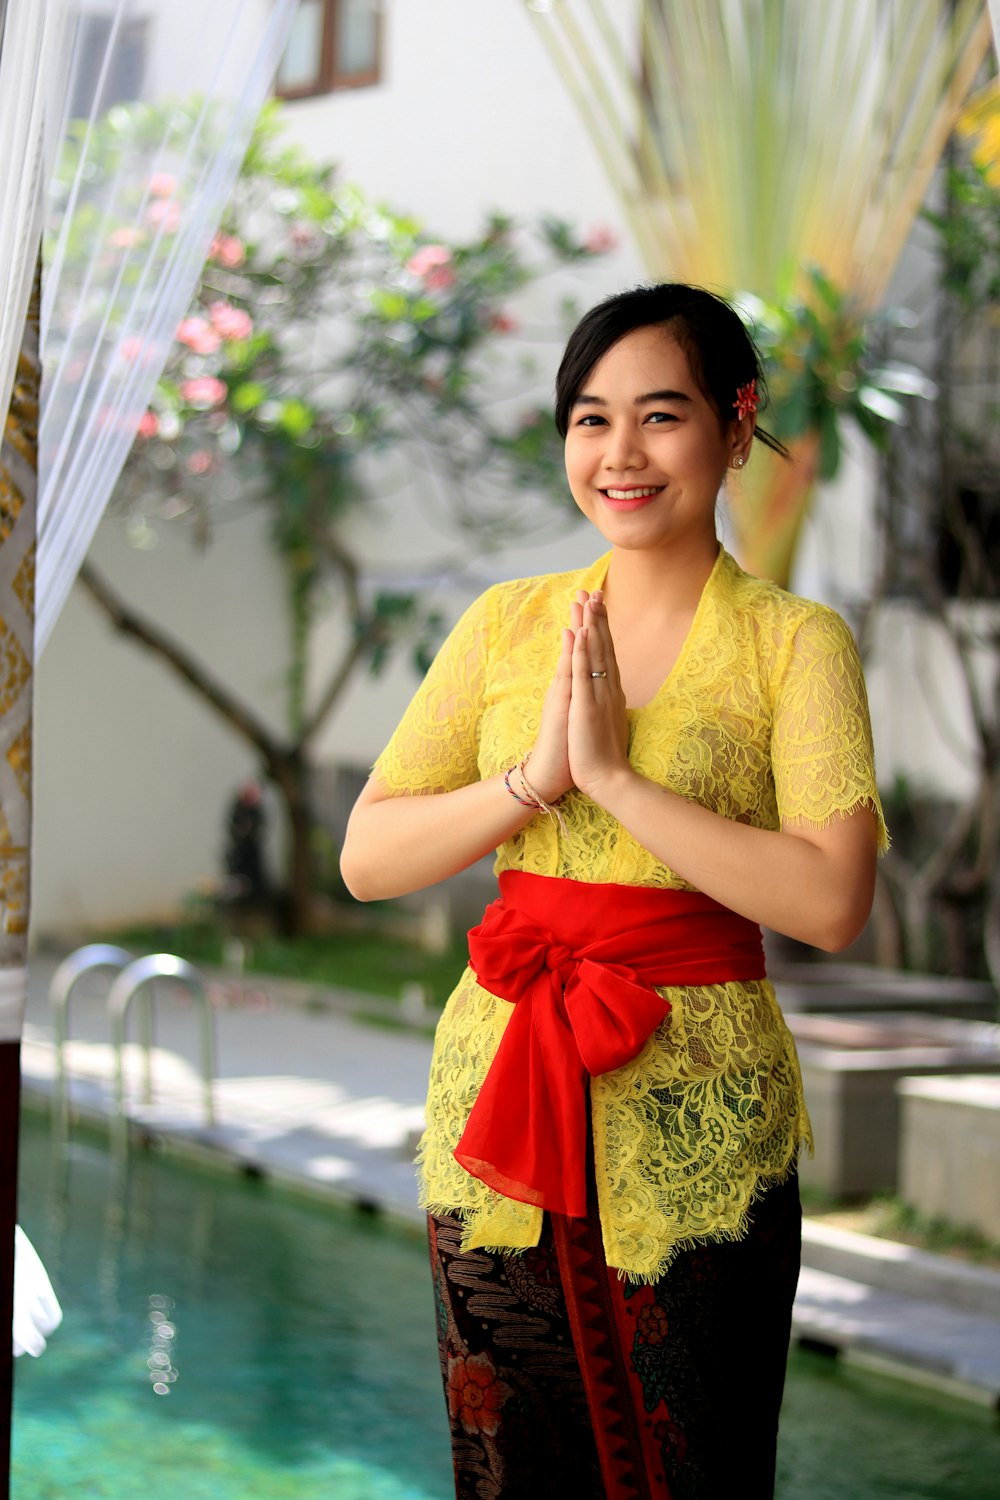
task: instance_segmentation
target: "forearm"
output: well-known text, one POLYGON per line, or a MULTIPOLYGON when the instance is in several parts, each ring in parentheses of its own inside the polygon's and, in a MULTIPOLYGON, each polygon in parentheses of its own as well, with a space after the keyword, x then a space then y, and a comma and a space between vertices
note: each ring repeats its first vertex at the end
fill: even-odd
POLYGON ((351 814, 341 858, 341 872, 355 898, 365 901, 394 898, 436 883, 463 870, 519 831, 537 812, 514 799, 501 775, 444 793, 392 796, 360 801, 351 814))
POLYGON ((766 830, 734 821, 667 790, 626 767, 608 774, 588 793, 658 859, 695 888, 749 919, 796 939, 833 952, 845 946, 861 932, 870 910, 874 886, 875 840, 874 818, 864 810, 844 822, 853 824, 815 843, 797 833, 766 830))

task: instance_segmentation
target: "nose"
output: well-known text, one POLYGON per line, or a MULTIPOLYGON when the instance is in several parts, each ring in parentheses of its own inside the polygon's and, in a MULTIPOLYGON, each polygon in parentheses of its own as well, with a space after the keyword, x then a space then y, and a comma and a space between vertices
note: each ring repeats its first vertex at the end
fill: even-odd
POLYGON ((602 458, 602 465, 605 470, 614 473, 645 467, 646 457, 637 433, 631 423, 615 423, 608 427, 602 458))

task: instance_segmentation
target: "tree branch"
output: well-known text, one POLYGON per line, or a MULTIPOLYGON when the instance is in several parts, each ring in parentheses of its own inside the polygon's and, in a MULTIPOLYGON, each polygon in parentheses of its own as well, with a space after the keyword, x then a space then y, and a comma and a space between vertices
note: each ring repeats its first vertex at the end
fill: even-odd
POLYGON ((327 717, 353 673, 364 652, 372 644, 369 633, 356 633, 303 729, 297 743, 297 748, 300 752, 305 751, 327 717))
POLYGON ((105 612, 118 632, 132 638, 157 656, 215 709, 238 734, 253 746, 270 766, 287 759, 290 752, 261 720, 206 669, 181 645, 150 621, 144 619, 124 601, 89 563, 84 562, 79 574, 79 580, 105 612))

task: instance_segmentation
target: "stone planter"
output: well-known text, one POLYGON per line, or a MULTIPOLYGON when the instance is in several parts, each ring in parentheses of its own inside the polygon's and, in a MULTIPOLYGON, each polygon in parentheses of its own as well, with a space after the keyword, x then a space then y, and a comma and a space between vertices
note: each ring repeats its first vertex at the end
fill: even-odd
POLYGON ((905 1078, 898 1086, 901 1109, 900 1191, 905 1202, 928 1217, 941 1217, 958 1226, 971 1228, 1000 1244, 1000 1076, 979 1074, 932 1078, 905 1078))
POLYGON ((900 1128, 897 1082, 912 1075, 964 1074, 971 1071, 1000 1073, 1000 1027, 983 1023, 920 1015, 885 1013, 869 1015, 835 1016, 791 1013, 785 1017, 797 1045, 816 1144, 814 1157, 803 1156, 800 1165, 801 1182, 838 1196, 859 1196, 897 1188, 900 1128))
POLYGON ((905 972, 856 963, 824 962, 807 963, 782 961, 779 957, 768 965, 778 999, 786 1014, 806 1012, 842 1013, 903 1011, 990 1022, 1000 1020, 1000 1002, 990 982, 905 972))

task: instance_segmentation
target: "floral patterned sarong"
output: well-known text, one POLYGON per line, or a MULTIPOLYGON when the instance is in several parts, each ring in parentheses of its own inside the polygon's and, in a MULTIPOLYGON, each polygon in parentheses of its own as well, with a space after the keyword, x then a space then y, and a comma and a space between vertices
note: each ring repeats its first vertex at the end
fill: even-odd
POLYGON ((773 1494, 776 1438, 799 1258, 801 1218, 796 1178, 768 1190, 753 1208, 748 1236, 736 1242, 711 1242, 679 1254, 667 1273, 653 1284, 628 1283, 605 1265, 596 1213, 583 1220, 546 1214, 540 1245, 519 1253, 461 1250, 462 1225, 455 1218, 432 1216, 429 1221, 441 1358, 450 1419, 457 1500, 687 1500, 765 1500, 773 1494))

